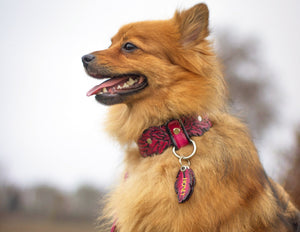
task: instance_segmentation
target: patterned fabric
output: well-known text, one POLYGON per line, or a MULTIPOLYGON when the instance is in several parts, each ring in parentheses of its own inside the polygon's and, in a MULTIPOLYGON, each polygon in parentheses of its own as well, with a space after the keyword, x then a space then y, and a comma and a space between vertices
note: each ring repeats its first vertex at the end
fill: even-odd
POLYGON ((156 154, 161 154, 167 147, 171 146, 171 140, 167 132, 166 126, 162 125, 164 126, 155 127, 151 127, 148 129, 144 131, 142 135, 138 141, 139 151, 140 149, 140 154, 144 157, 151 156, 149 155, 156 154), (151 142, 149 142, 149 139, 151 139, 151 142))
MULTIPOLYGON (((144 157, 150 156, 156 154, 162 154, 167 148, 171 146, 177 145, 173 143, 167 128, 168 123, 157 127, 151 127, 144 131, 141 137, 139 138, 138 143, 140 154, 144 157)), ((202 136, 205 132, 209 130, 212 125, 211 121, 206 117, 201 120, 201 121, 194 117, 182 117, 179 121, 184 128, 186 132, 189 137, 198 136, 202 136)))

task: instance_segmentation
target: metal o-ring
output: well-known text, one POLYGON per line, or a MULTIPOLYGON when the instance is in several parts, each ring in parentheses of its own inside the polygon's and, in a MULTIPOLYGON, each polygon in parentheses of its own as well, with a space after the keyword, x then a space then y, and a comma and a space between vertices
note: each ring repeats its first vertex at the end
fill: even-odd
POLYGON ((183 159, 185 160, 190 159, 193 155, 194 157, 194 155, 196 151, 196 146, 195 142, 191 139, 189 140, 192 142, 193 146, 193 152, 188 156, 181 156, 176 153, 175 148, 174 146, 173 149, 173 154, 179 159, 183 159))

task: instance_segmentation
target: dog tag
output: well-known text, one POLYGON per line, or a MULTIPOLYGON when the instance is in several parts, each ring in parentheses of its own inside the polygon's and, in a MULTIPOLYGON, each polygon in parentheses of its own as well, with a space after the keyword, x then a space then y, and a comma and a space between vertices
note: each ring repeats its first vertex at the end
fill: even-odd
POLYGON ((177 195, 179 204, 180 203, 183 203, 189 199, 193 192, 193 188, 194 188, 196 182, 194 172, 187 166, 182 166, 177 175, 175 185, 175 191, 177 195))

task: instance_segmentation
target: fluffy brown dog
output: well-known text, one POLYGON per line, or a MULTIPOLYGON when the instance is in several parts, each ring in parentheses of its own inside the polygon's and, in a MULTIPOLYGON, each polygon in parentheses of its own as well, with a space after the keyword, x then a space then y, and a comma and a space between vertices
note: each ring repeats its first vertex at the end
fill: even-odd
POLYGON ((228 114, 226 108, 226 88, 219 64, 210 44, 206 38, 209 34, 208 25, 208 10, 206 4, 198 4, 190 9, 175 13, 174 17, 169 20, 132 23, 121 28, 113 38, 111 46, 106 50, 94 52, 82 58, 86 70, 89 75, 96 78, 110 78, 106 81, 90 90, 87 95, 95 95, 98 102, 111 106, 106 129, 126 148, 124 179, 109 196, 107 207, 107 213, 115 223, 112 231, 125 232, 204 232, 281 231, 299 231, 299 215, 297 209, 290 202, 288 196, 282 188, 267 177, 259 160, 256 149, 245 126, 236 118, 228 114), (190 133, 190 127, 198 130, 200 134, 190 133), (171 128, 171 123, 177 123, 178 128, 171 128), (182 146, 178 144, 186 141, 190 144, 182 146))

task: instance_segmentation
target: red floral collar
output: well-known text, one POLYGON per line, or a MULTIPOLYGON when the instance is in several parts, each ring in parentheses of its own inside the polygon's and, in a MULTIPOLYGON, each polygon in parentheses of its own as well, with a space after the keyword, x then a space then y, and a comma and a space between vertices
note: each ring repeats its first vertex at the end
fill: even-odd
POLYGON ((178 120, 172 120, 165 124, 157 127, 151 127, 145 130, 141 136, 138 141, 138 145, 140 153, 143 157, 147 157, 156 154, 162 154, 169 146, 174 146, 176 150, 190 143, 190 137, 197 136, 202 136, 205 132, 209 130, 212 124, 208 117, 204 117, 203 120, 200 116, 198 117, 183 117, 178 120))

